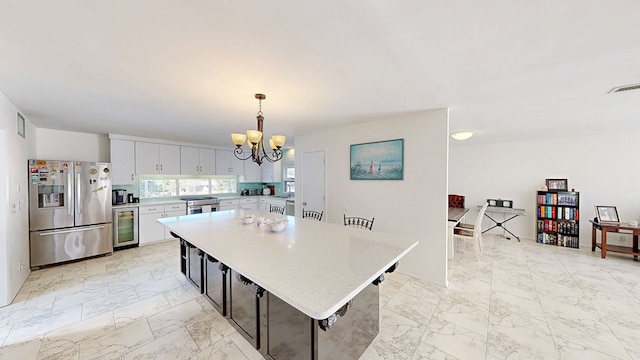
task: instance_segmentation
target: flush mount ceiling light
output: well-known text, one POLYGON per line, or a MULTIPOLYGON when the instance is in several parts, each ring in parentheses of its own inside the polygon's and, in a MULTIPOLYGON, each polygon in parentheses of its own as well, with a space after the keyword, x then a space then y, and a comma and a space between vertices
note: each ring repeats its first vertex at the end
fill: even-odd
POLYGON ((460 131, 462 132, 458 132, 452 133, 451 132, 450 137, 456 140, 466 140, 470 138, 474 135, 474 133, 470 131, 460 131))
POLYGON ((261 165, 265 159, 270 162, 276 162, 282 159, 283 153, 281 149, 284 145, 286 138, 284 135, 273 135, 269 140, 270 154, 267 153, 264 145, 263 128, 263 123, 264 119, 261 107, 261 101, 267 98, 264 94, 255 94, 255 98, 259 100, 259 110, 257 114, 257 130, 247 130, 246 134, 234 133, 231 134, 232 140, 236 147, 234 154, 239 160, 246 160, 250 159, 259 165, 261 165), (246 139, 251 151, 248 156, 243 157, 244 152, 242 147, 246 139))

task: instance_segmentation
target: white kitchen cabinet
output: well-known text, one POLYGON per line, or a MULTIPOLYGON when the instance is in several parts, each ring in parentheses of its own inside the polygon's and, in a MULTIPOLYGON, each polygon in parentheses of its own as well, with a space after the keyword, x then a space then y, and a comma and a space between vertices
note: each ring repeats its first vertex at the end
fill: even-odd
POLYGON ((244 177, 243 182, 262 182, 261 167, 252 161, 248 160, 243 162, 244 170, 244 177))
POLYGON ((219 207, 220 205, 220 211, 233 210, 238 209, 239 205, 239 200, 237 199, 221 199, 220 202, 219 207))
POLYGON ((258 210, 258 197, 243 197, 239 199, 220 199, 220 211, 240 209, 251 210, 258 210))
POLYGON ((135 142, 128 140, 110 139, 110 155, 112 184, 117 185, 134 185, 135 165, 135 142))
POLYGON ((135 142, 135 166, 137 174, 180 174, 180 147, 176 145, 161 144, 142 142, 135 142))
POLYGON ((203 148, 184 146, 180 146, 180 173, 184 175, 214 175, 216 172, 216 155, 214 149, 203 148))
POLYGON ((270 196, 264 196, 259 198, 258 203, 258 210, 269 212, 270 210, 271 205, 275 205, 285 207, 285 199, 269 197, 270 196))
POLYGON ((156 221, 157 219, 162 218, 186 215, 186 203, 176 203, 174 204, 164 204, 139 206, 139 244, 140 246, 173 238, 168 230, 161 224, 156 221))
POLYGON ((239 201, 239 208, 247 210, 258 210, 258 199, 254 197, 249 197, 251 198, 240 198, 239 201))
POLYGON ((232 150, 221 150, 217 149, 215 152, 215 166, 217 175, 244 175, 244 166, 243 161, 236 158, 232 150))
POLYGON ((262 163, 261 168, 262 182, 269 183, 282 182, 282 165, 280 161, 273 163, 266 161, 262 163))

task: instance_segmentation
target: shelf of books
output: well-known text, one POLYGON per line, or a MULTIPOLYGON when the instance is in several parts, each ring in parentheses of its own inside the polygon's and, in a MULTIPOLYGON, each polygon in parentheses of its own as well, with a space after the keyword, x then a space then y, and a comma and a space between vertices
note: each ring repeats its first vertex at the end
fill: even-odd
POLYGON ((537 242, 540 243, 573 248, 579 248, 579 192, 557 191, 537 191, 537 242))

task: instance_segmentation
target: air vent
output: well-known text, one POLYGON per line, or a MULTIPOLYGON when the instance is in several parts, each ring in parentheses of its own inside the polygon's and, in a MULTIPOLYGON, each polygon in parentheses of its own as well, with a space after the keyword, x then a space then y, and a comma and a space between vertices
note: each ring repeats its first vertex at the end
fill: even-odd
POLYGON ((608 92, 609 93, 615 93, 627 91, 636 90, 640 89, 640 83, 638 84, 634 84, 616 87, 615 87, 608 92))

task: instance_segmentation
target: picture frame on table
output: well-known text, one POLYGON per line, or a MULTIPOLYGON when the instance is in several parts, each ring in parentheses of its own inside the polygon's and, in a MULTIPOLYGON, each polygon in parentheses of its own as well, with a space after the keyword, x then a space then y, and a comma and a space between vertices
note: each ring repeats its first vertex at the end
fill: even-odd
POLYGON ((616 206, 600 206, 596 205, 595 207, 597 219, 599 223, 620 223, 618 212, 616 206))
POLYGON ((546 179, 546 184, 548 191, 568 191, 568 180, 566 179, 546 179))
POLYGON ((350 180, 403 180, 404 164, 404 139, 395 139, 375 142, 356 144, 350 145, 350 180))

